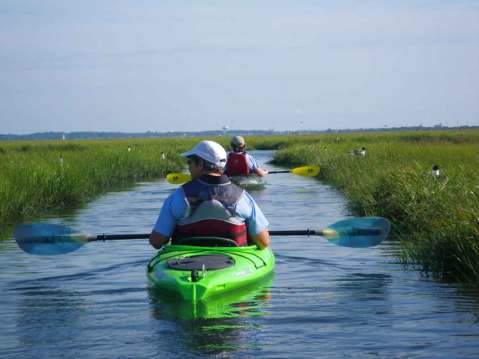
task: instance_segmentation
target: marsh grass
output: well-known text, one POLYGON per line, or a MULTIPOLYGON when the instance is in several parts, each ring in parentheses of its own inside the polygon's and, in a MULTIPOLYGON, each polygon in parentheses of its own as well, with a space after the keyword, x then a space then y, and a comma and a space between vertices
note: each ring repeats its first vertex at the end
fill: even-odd
MULTIPOLYGON (((264 136, 247 138, 248 149, 278 149, 273 162, 291 166, 308 164, 321 166, 320 178, 344 192, 349 199, 349 207, 356 215, 379 215, 390 219, 393 224, 393 236, 403 244, 402 259, 404 263, 421 266, 425 273, 444 279, 478 284, 479 273, 479 131, 389 132, 381 133, 335 134, 299 136, 264 136), (440 165, 444 177, 436 178, 431 175, 431 167, 435 164, 440 165), (351 150, 366 146, 367 156, 351 156, 351 150)), ((181 170, 185 163, 178 155, 193 146, 200 138, 182 139, 158 139, 102 141, 14 142, 0 142, 0 225, 4 226, 54 210, 76 207, 107 191, 139 181, 162 177, 168 172, 181 170)), ((230 137, 212 138, 228 148, 230 137)))
POLYGON ((464 133, 448 132, 383 134, 362 134, 345 136, 337 142, 319 137, 316 144, 293 145, 277 152, 274 163, 290 165, 317 164, 321 166, 320 178, 344 192, 348 198, 351 210, 358 215, 380 215, 392 220, 394 231, 393 236, 403 243, 402 261, 414 265, 419 264, 426 273, 442 279, 478 284, 479 275, 479 138, 477 130, 464 133), (350 155, 351 149, 363 147, 367 148, 367 155, 363 157, 350 155), (431 175, 431 167, 438 163, 443 175, 438 178, 431 175))
POLYGON ((60 142, 18 142, 0 143, 0 224, 4 226, 21 221, 26 218, 46 213, 51 209, 70 208, 86 202, 99 194, 123 185, 132 184, 138 181, 162 177, 168 172, 181 170, 185 163, 178 154, 190 147, 194 140, 161 140, 85 141, 68 143, 60 142))

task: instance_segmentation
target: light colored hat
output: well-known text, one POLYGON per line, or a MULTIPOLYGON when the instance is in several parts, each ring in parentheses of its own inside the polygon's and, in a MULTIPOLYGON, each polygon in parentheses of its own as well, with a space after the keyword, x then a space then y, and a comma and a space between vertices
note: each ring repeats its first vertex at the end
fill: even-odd
POLYGON ((204 160, 213 164, 220 168, 224 168, 225 167, 227 155, 225 149, 219 144, 213 141, 202 141, 194 146, 192 150, 182 153, 181 156, 186 157, 196 155, 204 160))
POLYGON ((232 136, 231 144, 234 146, 238 146, 240 147, 245 146, 245 141, 243 137, 241 136, 234 136, 233 138, 232 136))

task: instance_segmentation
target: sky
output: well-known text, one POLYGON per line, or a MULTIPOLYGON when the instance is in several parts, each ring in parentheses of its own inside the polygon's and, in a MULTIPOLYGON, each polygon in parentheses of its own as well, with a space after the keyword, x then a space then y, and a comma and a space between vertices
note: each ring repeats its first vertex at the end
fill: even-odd
POLYGON ((62 0, 0 0, 0 133, 24 134, 47 131, 120 131, 124 132, 217 130, 225 126, 232 129, 312 130, 409 126, 434 126, 479 125, 479 1, 443 0, 362 1, 326 0, 84 0, 75 2, 62 0))

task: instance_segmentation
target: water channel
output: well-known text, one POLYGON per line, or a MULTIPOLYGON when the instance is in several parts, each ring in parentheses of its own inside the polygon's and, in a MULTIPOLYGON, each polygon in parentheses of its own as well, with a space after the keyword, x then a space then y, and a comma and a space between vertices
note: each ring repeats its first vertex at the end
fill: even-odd
MULTIPOLYGON (((206 357, 321 358, 468 358, 479 357, 479 305, 477 292, 459 291, 456 287, 429 279, 416 271, 404 268, 394 257, 398 247, 390 241, 369 249, 352 249, 334 246, 320 237, 282 237, 273 239, 273 247, 277 260, 275 277, 261 286, 212 308, 203 308, 200 316, 191 315, 191 308, 178 303, 165 302, 148 285, 144 269, 154 251, 145 240, 90 243, 73 253, 56 256, 33 256, 22 252, 11 238, 0 242, 0 358, 201 358, 206 357)), ((350 215, 345 198, 333 188, 313 179, 287 174, 270 175, 266 189, 252 193, 269 220, 271 229, 294 229, 323 228, 350 215)), ((161 181, 141 183, 129 190, 107 194, 71 214, 43 219, 50 222, 64 223, 93 234, 145 233, 150 231, 164 199, 174 190, 174 186, 161 181)), ((256 158, 263 164, 272 157, 272 151, 257 151, 256 158)))

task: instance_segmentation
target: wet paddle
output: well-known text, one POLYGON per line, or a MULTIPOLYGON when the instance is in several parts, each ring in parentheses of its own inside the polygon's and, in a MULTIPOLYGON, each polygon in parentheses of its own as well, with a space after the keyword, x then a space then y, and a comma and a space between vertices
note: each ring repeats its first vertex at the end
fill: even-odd
POLYGON ((271 171, 267 173, 269 174, 288 173, 292 173, 298 175, 309 177, 314 177, 318 175, 320 170, 320 166, 304 166, 295 168, 289 170, 271 171))
MULTIPOLYGON (((302 166, 289 170, 271 171, 267 173, 269 174, 288 173, 292 173, 298 175, 308 177, 313 177, 318 175, 320 168, 319 166, 302 166)), ((191 180, 190 174, 182 173, 171 173, 166 176, 167 181, 172 184, 181 184, 191 180)))
MULTIPOLYGON (((45 223, 21 224, 15 228, 14 237, 19 247, 27 253, 39 255, 52 255, 69 253, 78 249, 88 242, 111 240, 149 239, 150 233, 143 234, 97 235, 90 236, 63 225, 45 223)), ((346 247, 362 248, 374 246, 382 242, 388 235, 390 228, 390 223, 382 217, 357 217, 342 220, 322 230, 302 230, 270 231, 270 236, 322 236, 333 244, 346 247)))
POLYGON ((190 174, 182 173, 171 173, 166 176, 167 181, 172 184, 180 184, 185 183, 191 180, 191 176, 190 174))

